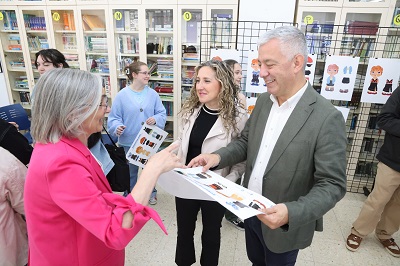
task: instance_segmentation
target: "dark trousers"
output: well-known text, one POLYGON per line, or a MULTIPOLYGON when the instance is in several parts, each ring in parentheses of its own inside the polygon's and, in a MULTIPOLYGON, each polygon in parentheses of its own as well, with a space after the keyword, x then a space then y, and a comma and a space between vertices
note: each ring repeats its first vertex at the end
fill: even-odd
POLYGON ((202 243, 202 250, 200 260, 200 265, 211 266, 218 265, 220 246, 220 234, 221 222, 225 212, 225 208, 217 202, 200 200, 184 199, 176 197, 175 199, 177 216, 177 228, 178 226, 177 241, 175 260, 176 264, 180 266, 186 266, 191 265, 196 262, 194 242, 194 234, 198 212, 201 210, 203 228, 201 237, 202 243))
MULTIPOLYGON (((266 265, 271 266, 291 266, 295 264, 299 250, 298 249, 290 251, 283 253, 274 253, 268 249, 263 238, 261 226, 261 221, 255 216, 250 218, 249 218, 244 221, 245 227, 245 232, 246 248, 248 257, 252 264, 256 266, 262 266, 266 265)), ((273 243, 270 244, 273 245, 273 243)))

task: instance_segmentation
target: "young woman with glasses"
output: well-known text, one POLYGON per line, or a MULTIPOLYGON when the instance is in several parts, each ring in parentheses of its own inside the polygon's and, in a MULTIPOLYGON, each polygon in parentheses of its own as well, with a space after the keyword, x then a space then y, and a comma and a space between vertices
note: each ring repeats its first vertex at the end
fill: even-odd
MULTIPOLYGON (((115 98, 108 119, 108 127, 109 133, 118 138, 118 142, 120 146, 124 147, 126 153, 127 152, 138 134, 143 124, 155 125, 163 130, 166 122, 166 111, 157 92, 149 87, 148 84, 150 77, 149 69, 145 63, 138 61, 132 63, 125 69, 127 77, 132 82, 118 93, 115 98)), ((138 170, 138 166, 129 163, 130 177, 130 189, 132 190, 137 181, 138 170)), ((149 203, 153 205, 157 203, 156 195, 157 191, 154 187, 149 203)))

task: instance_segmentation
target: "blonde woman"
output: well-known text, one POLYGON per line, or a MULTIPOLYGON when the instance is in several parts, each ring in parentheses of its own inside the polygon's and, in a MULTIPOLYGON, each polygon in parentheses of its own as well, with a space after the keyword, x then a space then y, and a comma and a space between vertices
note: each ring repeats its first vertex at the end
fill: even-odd
MULTIPOLYGON (((226 145, 233 139, 237 138, 244 127, 247 118, 245 110, 239 103, 238 86, 234 83, 233 72, 224 62, 212 60, 203 63, 196 68, 194 79, 195 83, 187 100, 183 105, 180 115, 182 127, 179 137, 181 144, 178 155, 186 164, 199 154, 211 152, 226 145)), ((221 222, 226 209, 218 203, 213 201, 180 198, 176 197, 177 225, 178 229, 175 262, 179 265, 190 265, 196 262, 193 238, 197 216, 201 209, 203 226, 202 237, 202 248, 200 264, 209 266, 218 265, 220 242, 220 232, 221 222)), ((224 176, 234 182, 244 173, 244 165, 237 165, 216 171, 219 175, 224 176)))

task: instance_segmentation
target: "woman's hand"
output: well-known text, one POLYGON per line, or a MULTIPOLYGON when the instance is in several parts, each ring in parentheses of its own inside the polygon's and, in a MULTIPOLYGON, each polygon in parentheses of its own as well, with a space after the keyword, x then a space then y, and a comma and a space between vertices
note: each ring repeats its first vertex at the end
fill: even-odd
POLYGON ((175 168, 181 168, 185 167, 183 163, 182 163, 180 159, 174 152, 179 146, 181 144, 177 143, 173 143, 163 150, 153 155, 147 163, 145 168, 149 168, 150 167, 153 169, 157 169, 161 172, 159 174, 169 171, 175 168))
POLYGON ((156 121, 154 117, 150 117, 146 120, 146 124, 151 125, 155 125, 156 123, 156 121))
POLYGON ((185 167, 178 156, 173 152, 179 147, 179 143, 175 143, 168 146, 168 147, 152 156, 144 168, 138 180, 131 193, 131 194, 135 201, 143 205, 147 205, 149 199, 152 191, 158 179, 159 175, 163 173, 171 170, 175 168, 181 168, 185 167))
POLYGON ((116 133, 116 134, 118 137, 122 135, 124 131, 124 129, 127 127, 123 125, 118 127, 117 126, 116 133))

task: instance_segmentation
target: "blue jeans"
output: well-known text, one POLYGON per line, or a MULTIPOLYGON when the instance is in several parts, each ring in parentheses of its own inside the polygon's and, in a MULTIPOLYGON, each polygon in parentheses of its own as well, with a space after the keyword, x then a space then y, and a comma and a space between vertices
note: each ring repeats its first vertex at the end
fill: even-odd
MULTIPOLYGON (((139 167, 133 164, 129 163, 130 181, 130 191, 125 191, 123 196, 127 196, 129 192, 132 191, 133 187, 136 185, 138 176, 138 171, 139 167)), ((157 191, 155 187, 154 187, 152 192, 151 197, 156 197, 157 193, 157 191)), ((122 146, 124 149, 126 155, 129 150, 131 148, 127 146, 122 146)))

